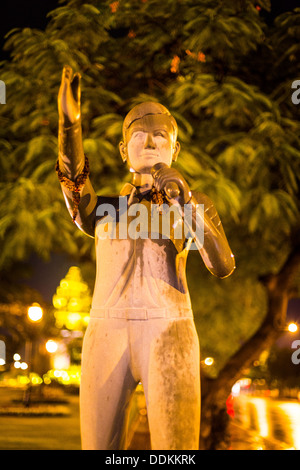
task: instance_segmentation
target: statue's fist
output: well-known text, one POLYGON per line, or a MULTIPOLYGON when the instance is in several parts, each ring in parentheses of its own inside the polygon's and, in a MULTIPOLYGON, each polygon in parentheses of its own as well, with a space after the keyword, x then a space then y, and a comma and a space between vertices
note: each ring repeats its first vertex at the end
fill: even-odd
POLYGON ((73 74, 72 68, 68 66, 64 66, 62 74, 62 78, 58 96, 58 104, 59 118, 60 122, 62 122, 64 126, 68 127, 80 120, 81 115, 80 108, 80 96, 81 98, 80 81, 81 77, 79 73, 73 74))
POLYGON ((175 199, 182 207, 185 203, 189 202, 191 198, 191 194, 189 186, 185 180, 180 173, 176 169, 168 167, 165 163, 158 163, 151 168, 151 173, 153 177, 153 186, 159 191, 164 191, 166 194, 168 199, 175 199))

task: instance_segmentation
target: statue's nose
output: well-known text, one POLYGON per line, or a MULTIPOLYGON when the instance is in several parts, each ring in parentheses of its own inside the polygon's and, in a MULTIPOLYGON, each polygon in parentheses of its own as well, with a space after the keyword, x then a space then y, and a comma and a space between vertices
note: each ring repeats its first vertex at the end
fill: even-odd
POLYGON ((145 148, 151 148, 151 149, 155 148, 155 143, 153 137, 151 133, 147 133, 147 136, 145 140, 145 148))

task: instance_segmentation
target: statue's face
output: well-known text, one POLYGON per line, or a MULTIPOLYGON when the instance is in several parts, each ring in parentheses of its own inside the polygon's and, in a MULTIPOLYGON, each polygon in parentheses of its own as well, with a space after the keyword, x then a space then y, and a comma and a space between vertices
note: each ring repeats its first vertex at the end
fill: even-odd
POLYGON ((153 166, 157 163, 161 162, 171 166, 173 160, 175 160, 179 151, 179 143, 174 141, 174 129, 168 116, 161 114, 155 114, 153 115, 147 115, 133 122, 127 132, 126 139, 127 143, 126 148, 128 165, 136 172, 141 173, 150 173, 153 166))

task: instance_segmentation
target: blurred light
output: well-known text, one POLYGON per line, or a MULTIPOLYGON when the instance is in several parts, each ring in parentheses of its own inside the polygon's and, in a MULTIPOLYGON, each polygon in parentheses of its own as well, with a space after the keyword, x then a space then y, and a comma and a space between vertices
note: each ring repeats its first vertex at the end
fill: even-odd
POLYGON ((33 373, 31 374, 30 375, 30 380, 33 385, 38 385, 42 383, 43 382, 42 378, 37 374, 33 373))
POLYGON ((240 379, 239 382, 241 387, 248 388, 250 387, 252 380, 249 378, 242 378, 244 379, 240 379))
POLYGON ((45 345, 46 349, 49 353, 55 353, 57 351, 58 347, 57 343, 56 342, 52 340, 48 340, 45 345))
POLYGON ((66 338, 70 337, 71 333, 69 330, 61 330, 61 336, 62 336, 66 338))
POLYGON ((211 357, 206 357, 204 361, 205 365, 210 366, 214 363, 214 359, 211 357))
POLYGON ((56 309, 60 309, 66 306, 67 304, 67 299, 63 297, 60 297, 56 295, 54 295, 53 298, 53 304, 56 309))
POLYGON ((81 372, 81 366, 77 366, 73 365, 75 366, 69 366, 71 367, 66 370, 52 369, 47 372, 43 377, 44 383, 49 383, 54 380, 64 385, 72 385, 79 386, 80 382, 81 372))
POLYGON ((300 450, 300 430, 299 426, 300 414, 300 407, 298 403, 288 402, 282 402, 277 405, 285 412, 287 419, 288 417, 287 423, 287 427, 291 428, 290 429, 291 435, 293 442, 290 444, 294 444, 294 448, 298 450, 300 450))
POLYGON ((42 319, 43 315, 43 310, 38 303, 34 303, 33 305, 28 308, 28 316, 30 320, 34 322, 38 322, 42 319))
POLYGON ((234 405, 234 398, 233 394, 230 394, 226 401, 226 410, 228 415, 232 418, 234 418, 235 414, 234 405))
POLYGON ((26 370, 28 368, 28 364, 26 362, 22 362, 21 364, 20 362, 20 367, 22 370, 26 370))
POLYGON ((30 381, 29 377, 28 377, 24 375, 19 375, 17 378, 17 382, 21 385, 25 385, 29 383, 30 381))
POLYGON ((254 397, 249 400, 255 407, 257 416, 257 420, 258 428, 260 436, 264 437, 268 437, 269 433, 269 428, 267 414, 267 402, 265 399, 261 398, 254 398, 254 397))
POLYGON ((62 288, 67 289, 68 289, 69 285, 68 281, 64 279, 62 281, 61 279, 60 285, 62 288))
POLYGON ((55 369, 68 369, 70 366, 70 356, 68 353, 64 352, 65 353, 56 354, 53 361, 53 365, 55 369))
POLYGON ((17 360, 14 364, 14 367, 18 369, 19 368, 21 367, 21 363, 18 361, 17 360))
POLYGON ((240 384, 241 383, 237 382, 232 386, 232 395, 234 396, 238 396, 240 393, 240 384))
POLYGON ((231 390, 232 392, 232 396, 238 396, 240 393, 242 391, 249 388, 251 384, 252 380, 249 378, 243 378, 241 379, 240 379, 233 385, 231 390))
POLYGON ((292 332, 292 333, 297 331, 298 329, 297 325, 294 323, 290 323, 288 326, 288 331, 292 332))
POLYGON ((5 365, 5 360, 1 358, 0 359, 0 366, 5 365))
POLYGON ((14 361, 20 361, 21 357, 18 353, 15 353, 13 357, 14 361))

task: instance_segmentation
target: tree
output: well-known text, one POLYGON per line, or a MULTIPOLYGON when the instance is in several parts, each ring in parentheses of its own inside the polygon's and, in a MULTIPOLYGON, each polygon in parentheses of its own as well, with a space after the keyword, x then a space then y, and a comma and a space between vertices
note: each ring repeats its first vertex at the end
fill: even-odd
POLYGON ((284 323, 288 298, 298 294, 300 257, 299 244, 299 201, 300 151, 298 109, 291 101, 291 84, 300 74, 299 22, 300 9, 281 15, 271 25, 265 22, 262 11, 270 9, 269 1, 234 0, 183 0, 179 2, 151 0, 104 1, 98 0, 70 0, 52 12, 45 31, 27 29, 11 31, 5 46, 11 52, 11 60, 1 64, 0 74, 7 87, 7 105, 0 107, 1 128, 0 133, 1 176, 0 187, 0 235, 3 240, 0 265, 8 269, 34 251, 45 257, 52 251, 60 250, 86 262, 93 262, 92 241, 75 229, 67 214, 53 168, 57 151, 57 122, 56 99, 63 65, 67 63, 82 74, 82 104, 84 147, 90 161, 93 185, 100 194, 118 192, 127 176, 117 150, 123 118, 131 106, 148 98, 159 101, 168 107, 177 119, 182 147, 177 166, 192 187, 208 194, 215 202, 237 260, 237 271, 231 278, 220 281, 205 271, 198 253, 191 253, 188 262, 189 283, 203 357, 214 356, 214 366, 202 368, 202 445, 206 448, 226 448, 226 439, 213 431, 225 425, 225 402, 234 382, 259 353, 273 343, 284 323))

